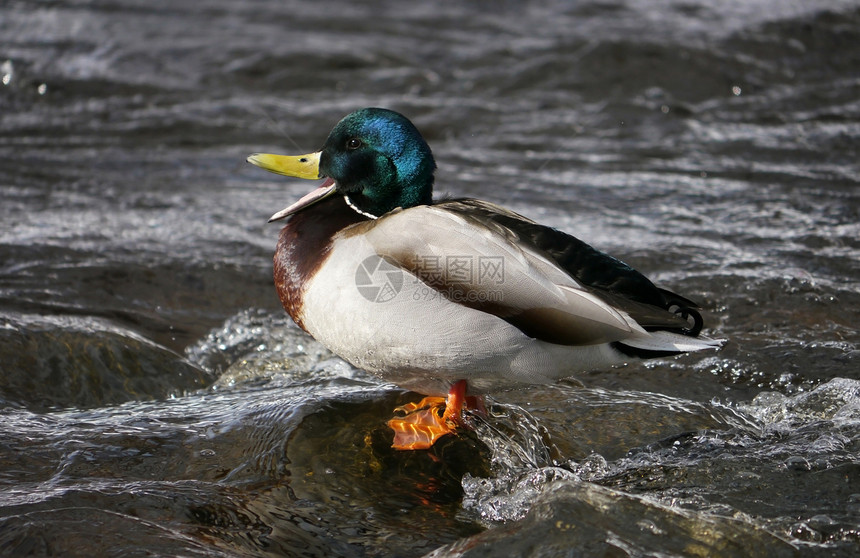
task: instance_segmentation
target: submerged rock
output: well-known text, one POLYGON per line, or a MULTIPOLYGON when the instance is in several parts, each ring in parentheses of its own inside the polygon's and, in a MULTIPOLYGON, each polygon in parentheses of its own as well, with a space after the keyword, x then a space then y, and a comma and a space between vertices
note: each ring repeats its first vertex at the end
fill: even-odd
POLYGON ((0 398, 5 405, 22 407, 38 412, 63 408, 90 408, 139 400, 163 399, 206 387, 214 378, 176 353, 123 328, 101 319, 81 317, 40 317, 19 315, 13 319, 8 316, 0 323, 0 360, 3 372, 0 376, 0 398))
POLYGON ((692 512, 666 506, 644 497, 635 496, 593 484, 565 480, 557 483, 552 490, 544 492, 524 518, 442 547, 427 555, 432 558, 516 556, 528 557, 573 556, 625 556, 664 555, 740 557, 762 556, 773 557, 797 555, 797 547, 761 528, 741 520, 692 512))

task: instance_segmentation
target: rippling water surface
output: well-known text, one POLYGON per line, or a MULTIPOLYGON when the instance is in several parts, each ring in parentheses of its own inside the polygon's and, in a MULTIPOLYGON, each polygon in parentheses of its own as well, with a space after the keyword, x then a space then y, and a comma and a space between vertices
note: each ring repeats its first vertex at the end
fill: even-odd
POLYGON ((7 555, 326 556, 785 555, 855 556, 860 550, 860 74, 860 10, 854 1, 693 1, 404 3, 370 2, 67 0, 37 2, 11 1, 0 6, 0 552, 7 555), (392 452, 385 423, 395 405, 416 398, 345 364, 295 327, 279 308, 271 281, 271 258, 278 230, 266 218, 307 191, 308 184, 265 174, 243 162, 254 151, 303 153, 316 149, 339 117, 362 106, 386 106, 406 113, 423 131, 439 161, 437 193, 485 198, 581 237, 703 305, 709 334, 731 340, 722 351, 601 370, 553 385, 494 394, 487 418, 472 417, 474 432, 442 442, 431 452, 392 452))

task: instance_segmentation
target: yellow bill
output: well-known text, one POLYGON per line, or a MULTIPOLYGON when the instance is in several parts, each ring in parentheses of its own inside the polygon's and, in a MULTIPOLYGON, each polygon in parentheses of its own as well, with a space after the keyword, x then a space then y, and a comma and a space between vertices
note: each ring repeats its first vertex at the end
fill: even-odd
POLYGON ((247 159, 248 162, 273 173, 300 178, 309 179, 319 179, 319 161, 321 152, 316 152, 304 155, 292 156, 258 153, 250 155, 247 159))
MULTIPOLYGON (((292 156, 254 153, 247 158, 248 162, 266 170, 281 175, 307 179, 315 179, 322 178, 319 173, 319 162, 321 151, 304 155, 292 156)), ((304 196, 297 202, 271 216, 269 222, 280 220, 293 214, 335 193, 336 187, 334 180, 328 178, 313 191, 304 196)))

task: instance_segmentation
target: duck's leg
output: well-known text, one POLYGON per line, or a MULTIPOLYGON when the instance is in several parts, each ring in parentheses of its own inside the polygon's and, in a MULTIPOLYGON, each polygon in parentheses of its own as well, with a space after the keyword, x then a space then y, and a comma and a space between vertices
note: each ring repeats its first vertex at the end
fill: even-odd
POLYGON ((395 433, 392 447, 399 450, 429 449, 440 437, 455 431, 457 427, 462 425, 462 411, 467 405, 467 399, 466 392, 467 385, 465 380, 460 380, 451 387, 447 396, 447 400, 441 397, 426 397, 418 403, 409 403, 395 409, 395 412, 405 413, 403 417, 393 418, 387 424, 395 433))

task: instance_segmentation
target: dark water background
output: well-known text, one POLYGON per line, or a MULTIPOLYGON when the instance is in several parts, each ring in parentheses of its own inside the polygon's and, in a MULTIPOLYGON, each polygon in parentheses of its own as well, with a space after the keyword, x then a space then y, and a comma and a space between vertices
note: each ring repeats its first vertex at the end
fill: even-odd
POLYGON ((568 555, 855 556, 860 552, 860 50, 860 7, 853 1, 424 2, 100 0, 6 1, 0 5, 0 550, 4 555, 155 556, 418 556, 568 555), (439 161, 437 193, 486 198, 578 236, 703 304, 710 334, 731 339, 723 351, 598 371, 554 385, 495 394, 491 416, 470 436, 441 443, 434 452, 393 453, 384 423, 395 404, 415 398, 347 366, 291 325, 279 307, 271 282, 271 256, 278 231, 265 218, 309 190, 310 182, 277 178, 243 163, 255 151, 302 153, 317 149, 337 119, 362 106, 386 106, 406 113, 425 134, 439 161))

